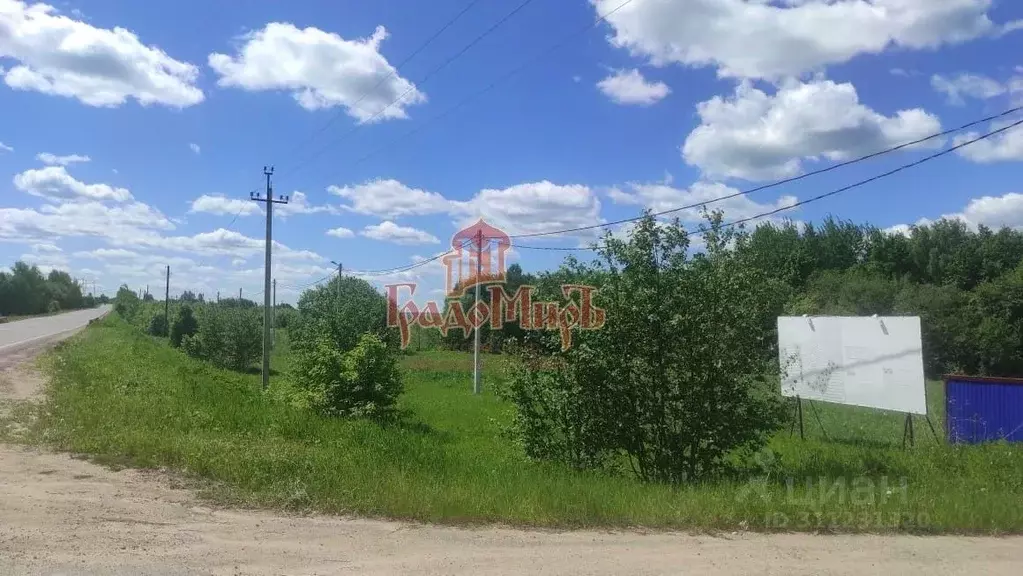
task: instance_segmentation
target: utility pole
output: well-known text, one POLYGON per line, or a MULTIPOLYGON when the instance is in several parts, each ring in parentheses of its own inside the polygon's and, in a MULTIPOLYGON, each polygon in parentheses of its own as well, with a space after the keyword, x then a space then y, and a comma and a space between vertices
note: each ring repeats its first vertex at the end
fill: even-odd
POLYGON ((276 279, 273 279, 273 302, 271 316, 271 346, 275 347, 276 324, 275 320, 276 312, 276 279))
MULTIPOLYGON (((481 394, 482 390, 481 377, 480 354, 480 328, 483 322, 476 318, 476 326, 474 332, 474 375, 473 388, 474 394, 481 394)), ((476 316, 480 311, 478 306, 480 302, 481 266, 482 248, 482 230, 477 231, 477 246, 478 250, 477 255, 475 285, 476 316)))
POLYGON ((239 291, 239 296, 238 298, 239 302, 239 306, 241 305, 242 295, 242 289, 240 286, 239 291))
POLYGON ((343 272, 343 264, 333 261, 330 262, 338 267, 338 280, 336 293, 335 312, 336 315, 339 314, 339 310, 341 299, 341 276, 343 272))
POLYGON ((272 250, 272 217, 274 204, 288 204, 288 197, 280 196, 277 200, 273 196, 271 181, 273 168, 264 166, 264 174, 266 178, 266 187, 265 196, 261 197, 255 193, 250 193, 250 199, 266 203, 266 223, 264 285, 264 318, 263 341, 262 374, 262 387, 265 391, 269 385, 269 380, 271 337, 270 331, 271 327, 271 299, 272 295, 271 280, 272 250))
POLYGON ((167 265, 166 270, 166 280, 165 303, 165 324, 169 332, 170 323, 169 325, 169 289, 170 271, 170 267, 171 266, 167 265))
POLYGON ((216 302, 219 306, 220 302, 220 292, 218 289, 216 296, 216 302))

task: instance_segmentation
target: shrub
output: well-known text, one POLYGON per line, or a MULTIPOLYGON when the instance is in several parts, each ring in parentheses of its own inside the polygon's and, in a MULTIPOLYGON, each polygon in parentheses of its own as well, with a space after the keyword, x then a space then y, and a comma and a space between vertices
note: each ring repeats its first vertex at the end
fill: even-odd
POLYGON ((166 316, 162 314, 156 314, 151 317, 149 323, 147 331, 149 335, 159 337, 166 337, 168 334, 168 328, 166 316))
POLYGON ((182 341, 185 336, 193 336, 198 330, 198 323, 194 315, 191 307, 187 305, 182 305, 175 316, 170 328, 170 341, 173 347, 177 347, 182 346, 182 341))
POLYGON ((607 235, 601 253, 604 280, 595 303, 606 310, 607 320, 602 330, 574 332, 573 347, 563 353, 549 345, 558 335, 549 333, 530 338, 526 348, 548 352, 526 356, 504 392, 516 405, 513 431, 531 457, 564 461, 577 467, 598 467, 626 460, 641 479, 675 483, 696 481, 722 471, 732 454, 762 448, 769 434, 781 426, 785 414, 779 393, 767 375, 778 371, 772 328, 786 298, 786 288, 745 264, 729 249, 736 237, 720 228, 721 214, 715 214, 706 235, 706 253, 688 258, 688 235, 678 222, 662 225, 647 215, 626 242, 607 235))
POLYGON ((53 314, 61 311, 61 307, 58 301, 53 300, 48 303, 47 309, 47 313, 53 314))
POLYGON ((219 362, 221 366, 240 371, 249 368, 262 354, 262 313, 257 309, 236 308, 228 310, 218 316, 224 327, 224 334, 219 362))
POLYGON ((310 407, 326 415, 357 417, 383 417, 392 413, 402 390, 402 381, 397 365, 396 352, 375 335, 367 333, 361 336, 353 349, 343 352, 334 347, 328 338, 321 338, 313 349, 308 352, 303 363, 303 387, 308 391, 310 407))
POLYGON ((140 305, 140 300, 136 293, 126 286, 122 285, 119 289, 114 300, 114 308, 116 313, 129 322, 133 321, 140 305))
POLYGON ((294 325, 297 320, 298 315, 298 311, 292 307, 278 306, 274 313, 274 327, 280 329, 287 329, 294 325))
POLYGON ((262 346, 262 333, 261 314, 255 309, 231 308, 227 309, 213 307, 206 310, 198 326, 198 331, 192 335, 182 334, 181 346, 188 355, 207 361, 224 368, 241 371, 250 367, 261 354, 262 346))
POLYGON ((397 371, 398 339, 396 331, 386 327, 387 300, 364 280, 341 276, 325 286, 304 292, 299 301, 298 314, 289 333, 295 356, 294 384, 306 391, 310 406, 325 414, 344 416, 381 416, 392 410, 401 389, 401 381, 397 371))

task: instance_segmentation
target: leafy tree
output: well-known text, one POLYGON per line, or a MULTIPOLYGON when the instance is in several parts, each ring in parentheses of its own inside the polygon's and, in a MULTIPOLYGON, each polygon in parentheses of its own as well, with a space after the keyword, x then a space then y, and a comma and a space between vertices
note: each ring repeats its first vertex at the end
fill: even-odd
POLYGON ((114 311, 127 321, 132 322, 138 312, 141 303, 137 294, 125 285, 121 285, 114 299, 114 311))
POLYGON ((721 229, 721 215, 715 214, 705 235, 707 253, 689 258, 687 234, 678 221, 661 226, 649 215, 639 222, 628 241, 607 236, 601 252, 601 267, 605 279, 597 302, 607 310, 607 322, 603 329, 575 334, 576 343, 570 350, 539 358, 527 356, 505 392, 516 405, 515 431, 530 457, 559 459, 580 467, 607 465, 624 453, 636 474, 645 479, 678 483, 696 480, 721 470, 728 456, 736 450, 758 448, 781 423, 785 411, 767 376, 777 372, 777 358, 770 359, 772 327, 786 296, 786 288, 749 266, 726 247, 738 240, 733 231, 721 229))
POLYGON ((262 316, 257 309, 223 308, 213 306, 203 309, 203 314, 198 320, 198 330, 190 336, 185 329, 187 320, 179 318, 180 340, 182 349, 189 355, 209 362, 220 367, 238 371, 243 371, 251 367, 262 352, 262 316))
POLYGON ((355 347, 345 352, 335 348, 322 332, 318 341, 306 351, 304 366, 310 371, 303 374, 303 386, 308 394, 309 406, 325 415, 347 417, 386 417, 393 412, 402 389, 402 382, 395 353, 376 334, 366 333, 361 335, 355 347))
POLYGON ((170 327, 170 341, 173 347, 181 347, 183 338, 195 335, 198 331, 198 323, 195 317, 191 306, 186 304, 181 306, 178 310, 170 327))
POLYGON ((168 328, 166 316, 162 314, 154 314, 150 319, 147 331, 151 336, 162 337, 166 337, 168 334, 168 328))
POLYGON ((837 315, 847 315, 858 316, 878 314, 886 315, 891 313, 900 284, 879 273, 873 272, 864 267, 855 267, 844 270, 824 270, 813 277, 799 295, 795 297, 788 307, 788 314, 837 315))
POLYGON ((304 292, 299 300, 297 320, 289 331, 295 356, 294 381, 307 397, 311 406, 325 414, 341 416, 382 415, 392 409, 401 390, 401 382, 396 370, 399 337, 396 331, 386 326, 387 299, 363 279, 341 276, 327 284, 304 292))

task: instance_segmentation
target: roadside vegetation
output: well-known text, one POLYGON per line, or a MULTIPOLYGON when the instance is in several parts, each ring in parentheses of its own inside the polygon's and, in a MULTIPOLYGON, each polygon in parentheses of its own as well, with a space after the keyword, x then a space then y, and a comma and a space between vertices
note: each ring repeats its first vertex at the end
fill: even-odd
POLYGON ((256 371, 262 310, 252 304, 175 301, 163 322, 164 304, 142 302, 127 288, 118 294, 114 314, 55 352, 49 401, 34 431, 39 439, 110 462, 140 467, 165 466, 208 481, 209 494, 222 500, 299 509, 464 523, 493 522, 541 526, 644 526, 661 528, 1002 533, 1023 531, 1023 450, 1014 445, 953 446, 943 440, 941 372, 1018 375, 1023 319, 1023 235, 1008 230, 970 232, 955 222, 940 222, 903 236, 833 221, 809 228, 763 226, 749 233, 724 229, 719 215, 710 215, 698 254, 679 225, 640 221, 627 241, 608 237, 593 263, 570 261, 557 270, 532 276, 514 268, 514 283, 536 286, 536 300, 563 300, 562 283, 598 285, 596 304, 608 314, 604 329, 573 332, 573 346, 563 351, 557 333, 523 330, 516 324, 485 333, 484 395, 471 394, 471 354, 462 351, 465 334, 413 330, 410 351, 398 350, 398 335, 384 325, 387 301, 363 280, 343 276, 302 294, 297 307, 277 309, 272 389, 262 393, 256 371), (919 314, 923 320, 929 407, 937 438, 919 421, 915 446, 902 447, 902 414, 816 403, 805 407, 806 440, 795 431, 791 404, 780 398, 774 320, 786 314, 919 314))
POLYGON ((8 320, 14 320, 20 317, 59 313, 59 312, 92 307, 107 302, 106 297, 97 298, 90 294, 84 294, 81 286, 65 271, 53 270, 45 275, 35 266, 18 260, 9 271, 0 270, 0 317, 4 317, 8 320))

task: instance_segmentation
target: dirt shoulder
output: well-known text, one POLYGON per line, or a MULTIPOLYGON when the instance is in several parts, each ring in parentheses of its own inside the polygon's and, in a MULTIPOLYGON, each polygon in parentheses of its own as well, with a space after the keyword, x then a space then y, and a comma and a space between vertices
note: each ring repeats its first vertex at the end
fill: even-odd
MULTIPOLYGON (((464 529, 382 521, 328 517, 293 517, 265 512, 220 510, 205 505, 168 475, 131 470, 115 471, 65 455, 0 443, 0 574, 337 574, 526 574, 843 574, 1018 574, 1023 561, 1023 538, 967 538, 957 537, 766 535, 745 533, 722 537, 679 534, 581 531, 556 533, 498 528, 464 529)), ((0 401, 39 399, 43 378, 26 363, 42 346, 13 358, 0 359, 0 401)))

